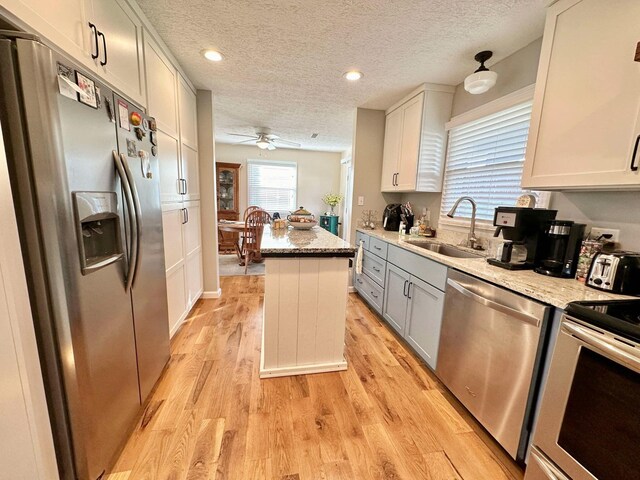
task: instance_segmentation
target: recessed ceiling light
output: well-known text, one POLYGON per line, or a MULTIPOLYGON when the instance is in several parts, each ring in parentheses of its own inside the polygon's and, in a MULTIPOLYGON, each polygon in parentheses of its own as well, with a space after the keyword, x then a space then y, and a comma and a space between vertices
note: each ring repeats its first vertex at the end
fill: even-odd
POLYGON ((363 73, 359 71, 355 70, 351 70, 353 71, 348 71, 343 74, 344 78, 350 81, 356 81, 362 78, 363 77, 363 73))
POLYGON ((203 54, 205 58, 211 61, 218 62, 223 60, 224 58, 223 54, 215 50, 205 50, 204 49, 203 54))

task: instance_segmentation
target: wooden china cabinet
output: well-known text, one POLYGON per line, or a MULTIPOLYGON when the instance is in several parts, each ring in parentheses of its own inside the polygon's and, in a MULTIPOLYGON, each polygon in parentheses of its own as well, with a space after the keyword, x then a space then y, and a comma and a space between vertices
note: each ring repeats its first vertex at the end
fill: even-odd
MULTIPOLYGON (((216 167, 217 196, 218 220, 240 220, 239 201, 239 174, 240 164, 217 162, 216 167)), ((235 245, 238 243, 238 234, 226 232, 219 232, 219 253, 235 253, 235 245)))

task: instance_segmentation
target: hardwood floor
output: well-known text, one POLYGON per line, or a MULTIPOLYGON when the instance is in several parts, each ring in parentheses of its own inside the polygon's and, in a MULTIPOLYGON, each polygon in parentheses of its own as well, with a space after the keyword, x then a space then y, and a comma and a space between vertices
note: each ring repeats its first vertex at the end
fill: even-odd
POLYGON ((343 372, 260 380, 258 375, 260 352, 264 277, 222 277, 222 299, 200 300, 183 326, 173 339, 171 359, 140 420, 107 480, 206 479, 267 479, 290 480, 324 479, 522 479, 522 471, 487 435, 438 381, 355 294, 349 295, 346 342, 346 352, 349 368, 343 372))

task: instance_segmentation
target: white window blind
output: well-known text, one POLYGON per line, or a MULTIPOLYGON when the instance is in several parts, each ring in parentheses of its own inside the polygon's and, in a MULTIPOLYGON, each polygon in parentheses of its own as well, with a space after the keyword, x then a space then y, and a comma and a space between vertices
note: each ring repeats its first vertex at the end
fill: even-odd
POLYGON ((296 210, 297 164, 288 162, 268 162, 249 160, 248 165, 247 179, 248 183, 248 205, 256 205, 271 213, 275 212, 286 213, 296 210))
MULTIPOLYGON (((449 132, 449 140, 443 190, 441 213, 441 221, 447 222, 446 214, 460 196, 471 196, 477 203, 477 220, 493 221, 495 206, 514 206, 516 199, 524 192, 520 187, 533 102, 527 101, 501 111, 453 128, 449 132)), ((456 217, 471 218, 471 207, 468 202, 462 202, 456 213, 456 217)))

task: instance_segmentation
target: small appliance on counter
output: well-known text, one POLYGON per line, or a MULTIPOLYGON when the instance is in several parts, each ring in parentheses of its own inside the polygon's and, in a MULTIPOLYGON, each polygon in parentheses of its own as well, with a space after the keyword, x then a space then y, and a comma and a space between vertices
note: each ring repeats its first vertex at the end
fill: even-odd
POLYGON ((492 265, 511 270, 528 269, 533 268, 537 253, 539 241, 544 234, 546 224, 555 218, 557 211, 548 209, 537 209, 517 207, 496 207, 493 224, 497 227, 493 237, 497 237, 502 233, 504 241, 499 248, 495 258, 488 258, 487 262, 492 265))
POLYGON ((547 224, 544 234, 540 240, 539 247, 539 254, 536 259, 534 271, 540 274, 564 278, 573 278, 576 272, 581 243, 584 237, 586 225, 567 220, 553 220, 547 224))
POLYGON ((640 296, 640 253, 635 252, 615 251, 617 252, 605 253, 601 252, 596 254, 591 264, 585 284, 593 288, 619 294, 640 296))
POLYGON ((388 204, 385 208, 383 215, 383 226, 384 230, 391 231, 398 231, 400 224, 402 212, 402 204, 388 204))

